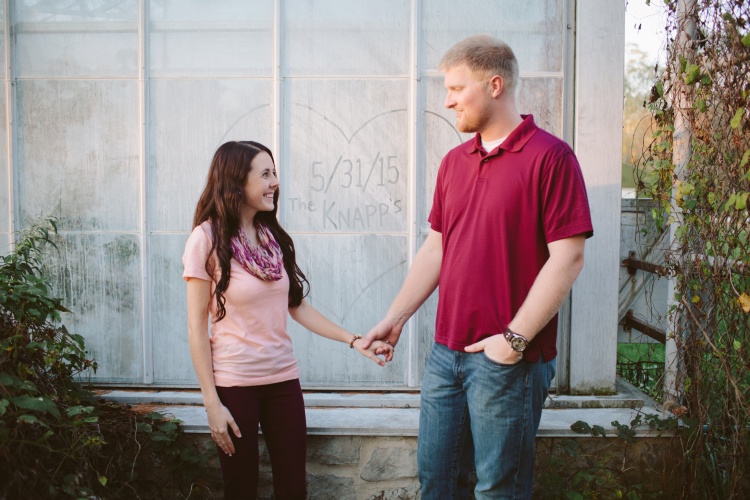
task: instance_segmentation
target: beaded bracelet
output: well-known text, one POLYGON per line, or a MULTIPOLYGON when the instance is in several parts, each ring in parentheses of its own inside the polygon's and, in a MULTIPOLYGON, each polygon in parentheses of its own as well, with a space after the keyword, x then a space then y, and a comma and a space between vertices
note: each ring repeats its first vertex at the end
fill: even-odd
POLYGON ((350 348, 354 348, 354 343, 357 339, 361 339, 362 337, 361 335, 357 334, 353 334, 353 336, 349 343, 350 348))

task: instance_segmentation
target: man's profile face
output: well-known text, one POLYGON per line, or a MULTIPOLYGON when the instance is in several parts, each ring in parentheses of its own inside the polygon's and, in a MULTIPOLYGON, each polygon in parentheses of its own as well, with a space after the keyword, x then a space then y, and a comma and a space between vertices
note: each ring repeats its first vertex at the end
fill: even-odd
POLYGON ((444 104, 446 108, 454 110, 456 117, 456 127, 460 132, 467 133, 482 132, 490 118, 491 90, 487 79, 481 78, 464 65, 459 65, 445 70, 444 81, 444 86, 447 92, 444 104))

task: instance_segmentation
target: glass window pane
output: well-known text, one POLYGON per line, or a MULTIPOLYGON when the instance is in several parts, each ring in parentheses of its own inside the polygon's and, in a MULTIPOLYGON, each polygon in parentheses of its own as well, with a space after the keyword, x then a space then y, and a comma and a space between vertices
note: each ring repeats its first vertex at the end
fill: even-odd
POLYGON ((384 75, 408 75, 410 15, 410 2, 406 0, 351 0, 344 2, 337 0, 288 0, 283 3, 283 66, 285 75, 340 75, 351 74, 384 75))
MULTIPOLYGON (((377 323, 397 293, 405 277, 408 247, 406 236, 371 235, 292 234, 295 244, 298 263, 310 282, 311 292, 307 299, 310 303, 333 321, 352 332, 366 333, 366 329, 377 323)), ((398 346, 399 351, 386 370, 353 351, 346 344, 335 342, 310 333, 293 321, 288 322, 289 331, 294 343, 294 350, 300 366, 301 380, 305 387, 324 386, 362 387, 392 385, 405 385, 408 371, 408 335, 402 336, 398 346)))
POLYGON ((151 294, 151 325, 154 360, 154 384, 198 385, 190 355, 187 332, 186 285, 182 278, 183 266, 181 259, 189 233, 179 234, 156 234, 151 236, 151 267, 153 274, 151 294))
POLYGON ((497 37, 509 44, 516 54, 521 72, 561 72, 563 68, 564 35, 566 28, 564 21, 564 0, 529 0, 521 2, 509 0, 487 2, 487 0, 466 0, 458 4, 453 0, 430 0, 422 3, 424 38, 422 42, 424 62, 423 68, 436 69, 444 53, 455 43, 468 36, 480 33, 487 33, 497 37))
POLYGON ((150 104, 150 154, 149 211, 152 229, 159 231, 189 231, 198 199, 204 186, 213 154, 220 145, 229 140, 256 140, 271 147, 272 85, 269 80, 155 80, 151 82, 150 104))
POLYGON ((40 216, 54 215, 59 216, 61 229, 84 230, 117 230, 134 231, 140 228, 140 202, 139 190, 141 171, 139 156, 137 82, 130 80, 87 80, 83 81, 61 80, 22 80, 17 83, 17 121, 15 157, 15 173, 21 220, 25 226, 40 216))
POLYGON ((7 67, 5 55, 5 14, 5 6, 4 1, 0 6, 0 63, 2 66, 0 69, 0 76, 5 78, 7 67))
POLYGON ((61 298, 71 314, 63 313, 62 322, 70 331, 83 336, 91 358, 98 362, 97 374, 90 373, 97 382, 141 383, 143 378, 141 277, 140 262, 140 236, 131 234, 63 233, 57 251, 47 253, 49 268, 53 283, 53 296, 61 298))
POLYGON ((532 114, 537 125, 558 137, 563 138, 563 97, 564 87, 562 78, 521 78, 518 94, 519 110, 524 114, 532 114))
POLYGON ((138 77, 138 0, 74 0, 52 1, 48 0, 26 1, 17 0, 15 4, 16 66, 16 76, 21 78, 38 77, 46 78, 53 77, 138 77))
POLYGON ((293 231, 338 232, 406 232, 408 161, 408 119, 407 115, 408 85, 407 81, 367 80, 295 81, 286 84, 285 112, 289 114, 284 134, 288 150, 281 179, 286 226, 293 231))
POLYGON ((150 64, 152 77, 192 75, 217 77, 222 76, 272 76, 273 54, 273 0, 226 0, 211 3, 209 8, 204 0, 159 0, 149 3, 150 39, 150 64))
POLYGON ((9 171, 7 149, 7 130, 6 107, 6 86, 4 82, 0 86, 0 119, 0 233, 2 233, 10 231, 9 224, 9 215, 12 208, 10 205, 8 180, 9 182, 9 171))

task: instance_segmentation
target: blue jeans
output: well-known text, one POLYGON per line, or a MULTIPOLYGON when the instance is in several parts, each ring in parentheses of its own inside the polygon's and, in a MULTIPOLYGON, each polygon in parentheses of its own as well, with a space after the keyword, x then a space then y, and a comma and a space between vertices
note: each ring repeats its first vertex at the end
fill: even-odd
POLYGON ((474 492, 476 499, 531 499, 534 473, 534 438, 540 422, 542 408, 555 372, 555 361, 531 363, 522 361, 514 365, 505 365, 492 361, 484 352, 472 353, 453 351, 441 344, 435 344, 428 360, 421 390, 420 420, 418 446, 418 466, 422 498, 428 500, 466 499, 469 495, 469 474, 474 464, 478 481, 474 492))

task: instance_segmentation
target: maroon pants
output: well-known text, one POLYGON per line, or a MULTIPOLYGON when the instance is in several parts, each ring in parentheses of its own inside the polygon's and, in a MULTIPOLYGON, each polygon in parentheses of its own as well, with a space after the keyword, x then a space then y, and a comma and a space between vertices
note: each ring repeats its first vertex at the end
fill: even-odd
POLYGON ((236 452, 230 457, 218 449, 224 482, 225 499, 256 499, 257 493, 259 464, 258 435, 257 429, 259 423, 269 452, 273 476, 274 496, 276 500, 304 500, 306 496, 306 424, 304 404, 299 379, 269 385, 238 387, 217 387, 219 398, 231 413, 242 434, 242 438, 238 438, 229 430, 236 452))

